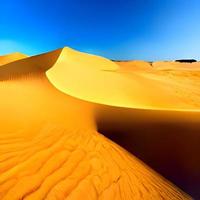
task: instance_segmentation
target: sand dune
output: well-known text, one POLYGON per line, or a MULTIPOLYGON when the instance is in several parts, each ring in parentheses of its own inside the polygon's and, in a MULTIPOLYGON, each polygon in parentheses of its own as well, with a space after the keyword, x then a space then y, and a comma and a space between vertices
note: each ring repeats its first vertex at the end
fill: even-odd
POLYGON ((16 53, 8 54, 9 55, 0 56, 0 65, 4 65, 8 63, 12 62, 25 58, 29 57, 28 56, 24 54, 17 52, 16 53))
POLYGON ((184 70, 189 71, 187 70, 192 71, 200 71, 200 62, 186 63, 183 62, 183 63, 172 61, 165 62, 161 61, 157 62, 153 62, 152 64, 152 67, 157 68, 155 69, 166 70, 184 70))
MULTIPOLYGON (((183 139, 188 139, 193 125, 199 131, 200 116, 198 111, 200 107, 197 71, 181 70, 171 72, 155 69, 150 64, 143 62, 123 63, 115 63, 103 58, 75 51, 69 48, 63 48, 48 53, 26 58, 2 65, 0 69, 0 91, 2 95, 0 101, 0 108, 1 112, 0 119, 1 128, 0 141, 0 199, 38 199, 148 199, 190 199, 190 197, 134 156, 103 135, 107 136, 120 144, 129 151, 139 157, 159 171, 160 167, 164 165, 174 167, 168 153, 174 152, 169 149, 178 150, 174 147, 184 148, 174 153, 180 159, 180 167, 187 167, 186 172, 194 175, 199 173, 200 167, 196 155, 191 162, 189 156, 196 153, 196 147, 189 152, 185 151, 184 147, 191 147, 192 141, 188 144, 180 138, 173 140, 177 132, 167 132, 167 130, 179 131, 188 128, 183 134, 183 139), (162 141, 162 131, 158 125, 163 123, 168 125, 181 124, 181 129, 170 129, 171 126, 166 126, 165 135, 166 143, 162 141), (149 156, 145 154, 145 149, 150 152, 156 156, 149 156), (148 127, 149 133, 140 128, 148 127), (118 134, 120 141, 114 136, 118 134), (132 65, 140 66, 131 68, 132 65), (160 149, 160 155, 156 154, 160 149), (149 161, 152 160, 155 166, 149 161), (144 140, 148 138, 149 142, 144 140), (147 133, 151 135, 147 137, 147 133)), ((171 173, 162 173, 167 177, 171 173)))
MULTIPOLYGON (((110 62, 105 65, 104 70, 91 70, 94 69, 101 68, 101 64, 97 62, 90 67, 83 61, 78 62, 72 57, 69 62, 68 59, 69 48, 68 51, 63 50, 61 55, 55 65, 46 72, 48 78, 53 85, 58 89, 63 92, 78 98, 97 103, 115 106, 128 107, 133 108, 171 110, 197 110, 200 106, 200 98, 198 77, 191 80, 188 76, 191 72, 186 72, 185 77, 182 76, 173 78, 171 74, 167 75, 156 71, 146 63, 140 63, 140 70, 135 71, 134 69, 128 72, 122 68, 116 69, 112 71, 109 71, 110 62), (65 73, 69 74, 69 78, 64 78, 66 77, 65 73), (190 80, 191 84, 187 84, 190 80), (74 83, 79 82, 79 85, 74 83)), ((73 51, 72 54, 77 53, 73 51)), ((194 76, 197 75, 195 71, 194 76)))

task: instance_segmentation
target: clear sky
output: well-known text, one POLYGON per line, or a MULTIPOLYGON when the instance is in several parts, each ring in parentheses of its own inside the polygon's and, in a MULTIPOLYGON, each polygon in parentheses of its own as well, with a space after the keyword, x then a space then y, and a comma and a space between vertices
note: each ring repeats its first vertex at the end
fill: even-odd
POLYGON ((193 58, 200 59, 200 0, 0 0, 0 54, 5 54, 17 51, 32 55, 62 47, 67 46, 83 51, 104 56, 113 59, 140 59, 153 61, 154 60, 166 60, 184 58, 193 58))

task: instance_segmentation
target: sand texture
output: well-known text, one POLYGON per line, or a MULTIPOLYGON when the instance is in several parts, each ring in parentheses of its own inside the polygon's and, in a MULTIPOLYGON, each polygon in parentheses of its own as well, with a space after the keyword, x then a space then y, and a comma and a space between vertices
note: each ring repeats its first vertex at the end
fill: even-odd
POLYGON ((143 61, 113 62, 104 58, 84 53, 66 47, 47 53, 29 57, 19 53, 0 57, 0 151, 0 200, 40 200, 45 199, 56 200, 98 200, 175 200, 192 199, 191 195, 197 195, 197 188, 200 175, 199 143, 200 119, 200 64, 169 63, 159 62, 151 64, 143 61), (192 188, 187 187, 187 183, 193 184, 192 188))

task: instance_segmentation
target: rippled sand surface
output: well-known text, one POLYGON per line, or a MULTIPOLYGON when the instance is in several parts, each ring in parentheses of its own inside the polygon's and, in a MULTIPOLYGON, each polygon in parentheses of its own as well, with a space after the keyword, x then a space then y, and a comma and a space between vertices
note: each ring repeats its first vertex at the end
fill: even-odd
POLYGON ((29 57, 19 53, 0 57, 0 149, 0 199, 6 200, 33 199, 37 200, 44 199, 74 199, 94 200, 99 199, 125 199, 147 200, 174 199, 192 199, 185 192, 195 193, 187 188, 183 193, 184 185, 180 189, 174 185, 180 182, 174 180, 179 176, 172 176, 173 172, 161 173, 164 165, 169 169, 184 170, 186 178, 199 175, 198 140, 200 100, 199 64, 189 65, 169 63, 151 64, 142 61, 124 62, 112 62, 104 58, 79 52, 66 47, 45 54, 29 57), (178 169, 174 164, 174 158, 179 159, 178 169), (160 124, 166 124, 165 129, 161 128, 160 124), (159 172, 166 177, 161 176, 159 172), (150 165, 153 169, 146 165, 150 165))

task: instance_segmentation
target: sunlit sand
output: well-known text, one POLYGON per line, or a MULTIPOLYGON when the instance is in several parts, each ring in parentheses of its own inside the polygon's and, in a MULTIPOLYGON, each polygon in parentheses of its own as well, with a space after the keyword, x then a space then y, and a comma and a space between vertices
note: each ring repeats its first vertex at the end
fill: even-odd
POLYGON ((21 53, 15 52, 17 53, 7 54, 9 55, 0 56, 0 65, 2 65, 12 62, 22 59, 28 57, 27 55, 21 53))
MULTIPOLYGON (((191 197, 165 178, 134 156, 134 151, 130 153, 128 148, 123 148, 105 136, 101 130, 113 130, 112 134, 116 134, 114 129, 121 130, 122 137, 139 145, 144 141, 132 137, 132 131, 128 135, 126 127, 135 127, 139 124, 151 124, 150 140, 156 141, 154 150, 160 141, 152 134, 155 129, 154 124, 158 122, 173 123, 183 126, 192 127, 194 123, 198 129, 200 120, 200 84, 199 80, 200 74, 200 64, 164 63, 150 63, 142 61, 122 62, 113 62, 101 57, 79 52, 66 47, 48 53, 30 57, 18 53, 0 57, 0 91, 1 95, 0 104, 0 198, 4 200, 33 199, 37 200, 44 199, 65 199, 74 200, 78 199, 91 200, 100 199, 104 200, 115 199, 157 200, 164 199, 191 199, 191 197)), ((180 162, 187 167, 188 172, 195 174, 200 168, 195 156, 193 162, 188 162, 190 155, 181 150, 173 153, 180 157, 180 162)), ((170 144, 163 151, 163 157, 169 149, 170 144)), ((166 157, 166 163, 170 163, 170 159, 166 157)), ((194 154, 197 149, 190 149, 194 154)))

